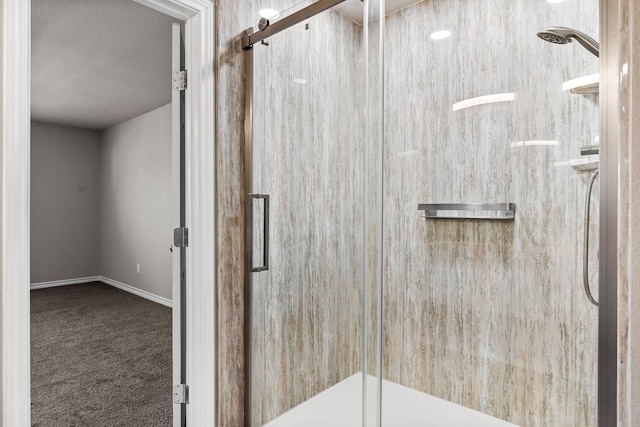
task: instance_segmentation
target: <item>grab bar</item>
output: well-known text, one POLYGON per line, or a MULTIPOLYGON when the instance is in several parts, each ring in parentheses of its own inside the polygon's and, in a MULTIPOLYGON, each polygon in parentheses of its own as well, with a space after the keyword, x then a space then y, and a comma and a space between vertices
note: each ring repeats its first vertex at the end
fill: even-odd
POLYGON ((598 303, 594 298, 590 290, 589 277, 589 239, 590 205, 592 190, 594 182, 599 173, 599 169, 595 169, 590 178, 586 195, 584 226, 583 262, 583 280, 585 292, 588 299, 591 303, 597 307, 598 303))
POLYGON ((495 220, 510 221, 514 220, 516 207, 515 203, 461 203, 453 204, 444 203, 440 204, 418 204, 418 210, 424 211, 423 218, 436 219, 472 219, 495 220))

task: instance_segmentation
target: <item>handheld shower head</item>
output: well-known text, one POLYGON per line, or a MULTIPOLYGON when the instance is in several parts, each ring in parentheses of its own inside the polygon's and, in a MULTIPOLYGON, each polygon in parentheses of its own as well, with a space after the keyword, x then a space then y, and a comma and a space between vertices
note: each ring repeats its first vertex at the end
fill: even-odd
POLYGON ((572 42, 573 39, 577 40, 582 46, 597 57, 599 57, 599 43, 587 35, 575 29, 564 27, 548 27, 537 33, 538 37, 548 42, 559 44, 566 44, 572 42))

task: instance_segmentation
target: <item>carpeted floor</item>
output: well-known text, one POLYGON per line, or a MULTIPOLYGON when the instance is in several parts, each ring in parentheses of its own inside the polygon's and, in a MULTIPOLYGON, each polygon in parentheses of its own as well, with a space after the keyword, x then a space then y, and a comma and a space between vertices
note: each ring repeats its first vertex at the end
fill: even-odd
POLYGON ((171 426, 172 412, 172 368, 171 309, 101 283, 92 283, 31 291, 31 392, 32 426, 49 427, 89 426, 94 427, 150 427, 171 426))

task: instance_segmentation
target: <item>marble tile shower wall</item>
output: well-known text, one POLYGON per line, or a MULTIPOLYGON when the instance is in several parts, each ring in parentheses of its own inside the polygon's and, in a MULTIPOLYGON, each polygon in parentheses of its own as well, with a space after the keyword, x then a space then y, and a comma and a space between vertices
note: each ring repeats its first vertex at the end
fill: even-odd
POLYGON ((362 185, 361 170, 363 142, 362 104, 364 99, 360 27, 340 14, 330 11, 281 33, 269 38, 268 44, 254 47, 254 192, 270 194, 270 271, 253 274, 253 326, 252 425, 259 426, 360 370, 362 275, 362 185))
MULTIPOLYGON (((597 309, 588 302, 582 288, 582 219, 588 174, 576 172, 561 162, 580 157, 579 147, 592 144, 598 132, 598 96, 573 95, 560 89, 563 81, 598 72, 598 60, 576 44, 554 46, 535 37, 538 30, 553 25, 573 27, 598 38, 598 4, 595 0, 554 3, 526 0, 494 0, 481 2, 434 0, 415 5, 386 18, 385 47, 384 254, 385 263, 384 368, 385 378, 524 426, 596 426, 597 395, 597 309), (518 204, 514 223, 421 219, 417 203, 512 202, 518 204), (516 100, 452 111, 452 104, 471 97, 513 92, 516 100), (512 146, 513 141, 554 140, 558 145, 512 146), (453 31, 450 39, 431 41, 429 33, 445 29, 453 31)), ((590 279, 597 290, 597 274, 590 279)))

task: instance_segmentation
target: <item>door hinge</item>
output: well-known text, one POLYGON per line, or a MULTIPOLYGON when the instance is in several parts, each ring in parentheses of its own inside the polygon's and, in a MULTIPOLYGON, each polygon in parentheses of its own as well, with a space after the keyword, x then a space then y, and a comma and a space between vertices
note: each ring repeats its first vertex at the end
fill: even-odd
POLYGON ((180 227, 182 228, 175 228, 174 231, 174 247, 183 248, 189 247, 188 246, 189 241, 188 234, 188 228, 184 227, 180 227))
POLYGON ((178 70, 180 71, 175 71, 173 75, 173 87, 175 90, 182 91, 186 89, 187 87, 187 70, 178 70))
POLYGON ((175 404, 188 404, 188 386, 185 384, 174 385, 174 390, 173 399, 175 404))

